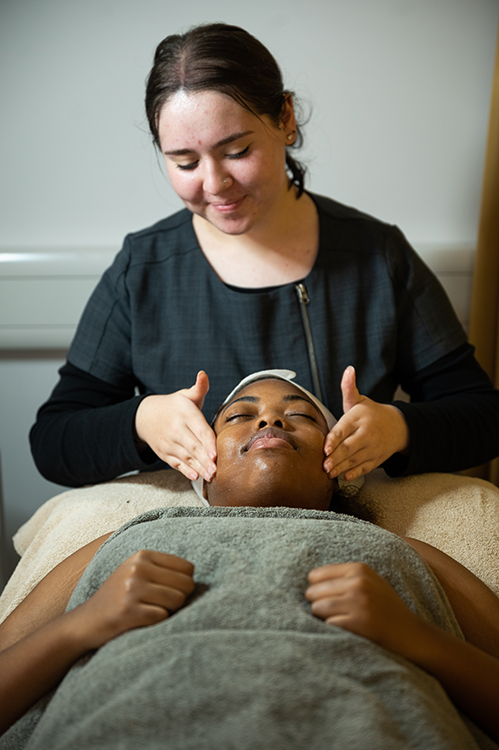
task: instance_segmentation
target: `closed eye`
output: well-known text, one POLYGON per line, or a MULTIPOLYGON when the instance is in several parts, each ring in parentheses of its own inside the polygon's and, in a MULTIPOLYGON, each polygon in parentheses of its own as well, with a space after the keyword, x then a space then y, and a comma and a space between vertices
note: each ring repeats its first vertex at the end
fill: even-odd
POLYGON ((248 153, 249 149, 249 144, 245 149, 240 152, 233 154, 229 154, 228 153, 227 158, 232 159, 238 159, 243 157, 248 153))
POLYGON ((177 163, 176 166, 178 169, 187 171, 195 169, 198 164, 198 160, 186 165, 182 165, 177 163))
MULTIPOLYGON (((190 171, 195 169, 199 163, 199 159, 193 162, 188 164, 181 164, 177 163, 176 166, 179 169, 183 171, 190 171)), ((249 151, 249 144, 246 148, 239 152, 232 154, 227 154, 227 159, 239 159, 245 157, 249 151)))
POLYGON ((298 412, 294 412, 292 413, 288 413, 287 417, 303 417, 310 420, 315 423, 317 423, 317 419, 313 416, 309 414, 305 413, 298 412))
POLYGON ((234 421, 234 420, 242 418, 252 418, 253 415, 246 413, 236 413, 226 417, 225 421, 228 422, 234 421))

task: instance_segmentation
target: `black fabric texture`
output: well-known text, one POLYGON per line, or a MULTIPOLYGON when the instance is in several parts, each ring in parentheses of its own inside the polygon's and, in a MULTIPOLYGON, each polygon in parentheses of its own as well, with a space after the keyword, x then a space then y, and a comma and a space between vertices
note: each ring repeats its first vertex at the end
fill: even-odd
MULTIPOLYGON (((198 371, 204 368, 211 380, 203 411, 208 421, 228 392, 245 376, 257 370, 271 368, 293 369, 299 382, 313 392, 310 364, 295 284, 248 293, 224 284, 209 265, 197 242, 189 212, 184 210, 144 231, 129 235, 110 269, 104 275, 86 306, 58 385, 47 403, 41 408, 31 434, 32 451, 39 470, 47 479, 70 487, 107 480, 127 471, 165 468, 150 450, 139 456, 133 437, 133 419, 141 397, 156 393, 169 393, 193 385, 198 371)), ((359 391, 379 402, 391 402, 400 383, 410 395, 412 404, 397 404, 408 420, 411 434, 410 457, 394 456, 384 467, 391 476, 432 470, 453 471, 485 461, 499 453, 498 430, 499 396, 475 361, 465 335, 440 284, 397 229, 326 198, 313 196, 320 219, 320 245, 315 265, 304 281, 311 301, 308 310, 325 404, 338 417, 342 416, 341 376, 347 365, 355 365, 359 391)))

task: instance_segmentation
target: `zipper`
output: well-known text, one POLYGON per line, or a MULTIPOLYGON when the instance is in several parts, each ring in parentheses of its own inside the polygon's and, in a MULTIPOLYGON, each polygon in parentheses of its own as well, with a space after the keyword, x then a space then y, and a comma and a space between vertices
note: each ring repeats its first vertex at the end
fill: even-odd
POLYGON ((310 301, 305 284, 301 282, 294 285, 300 306, 301 315, 304 327, 313 383, 315 395, 321 402, 323 401, 321 388, 319 379, 317 363, 314 346, 311 327, 307 307, 310 301))

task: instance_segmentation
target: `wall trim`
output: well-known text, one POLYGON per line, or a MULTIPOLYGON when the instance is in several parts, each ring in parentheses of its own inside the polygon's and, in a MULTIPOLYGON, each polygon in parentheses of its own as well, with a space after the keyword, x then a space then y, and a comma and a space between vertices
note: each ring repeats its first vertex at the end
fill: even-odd
MULTIPOLYGON (((5 247, 0 250, 0 350, 12 352, 23 350, 65 350, 70 344, 83 309, 94 288, 105 269, 110 265, 117 251, 117 247, 105 246, 67 246, 63 247, 5 247)), ((416 250, 441 281, 449 296, 461 321, 467 328, 475 248, 470 246, 430 243, 416 243, 416 250)))

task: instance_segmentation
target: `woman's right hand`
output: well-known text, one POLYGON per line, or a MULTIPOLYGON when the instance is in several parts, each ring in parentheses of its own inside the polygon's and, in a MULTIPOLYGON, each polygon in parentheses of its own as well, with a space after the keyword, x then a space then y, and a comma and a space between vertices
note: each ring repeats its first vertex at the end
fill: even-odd
POLYGON ((183 389, 171 394, 163 395, 151 395, 142 400, 137 410, 135 418, 135 429, 139 440, 148 445, 160 459, 192 480, 201 475, 207 481, 211 481, 216 471, 216 443, 215 434, 206 421, 201 411, 209 385, 208 375, 203 371, 199 371, 196 382, 190 389, 183 389))
POLYGON ((115 570, 92 597, 70 613, 73 619, 72 627, 87 650, 97 649, 113 638, 132 629, 157 624, 182 607, 195 586, 193 578, 194 566, 186 560, 177 556, 150 550, 141 550, 131 556, 115 570))

